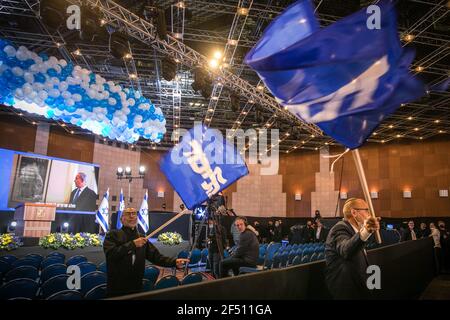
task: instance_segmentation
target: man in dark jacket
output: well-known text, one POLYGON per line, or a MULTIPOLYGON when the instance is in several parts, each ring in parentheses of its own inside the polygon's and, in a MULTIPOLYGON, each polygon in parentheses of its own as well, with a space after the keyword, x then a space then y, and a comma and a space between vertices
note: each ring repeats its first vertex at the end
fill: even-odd
POLYGON ((132 208, 127 208, 123 213, 121 219, 123 226, 120 230, 112 230, 107 233, 103 244, 107 265, 107 296, 109 297, 125 295, 140 292, 143 285, 143 278, 145 267, 145 259, 155 264, 165 267, 173 267, 182 268, 184 264, 190 260, 186 259, 175 259, 162 256, 159 252, 146 238, 141 236, 137 230, 137 210, 132 208))
POLYGON ((324 227, 320 219, 317 219, 316 221, 316 225, 314 233, 314 242, 325 242, 329 231, 328 229, 324 227))
POLYGON ((366 284, 367 278, 367 268, 369 265, 364 247, 366 242, 373 233, 380 228, 379 219, 370 216, 367 203, 361 199, 352 198, 347 200, 343 207, 344 219, 340 221, 331 229, 327 238, 325 249, 326 267, 326 282, 330 292, 335 299, 365 299, 370 298, 370 294, 366 284))
POLYGON ((308 220, 306 225, 302 230, 302 243, 309 243, 314 242, 314 229, 312 225, 312 221, 310 220, 308 220))
POLYGON ((415 225, 413 220, 410 220, 408 223, 408 228, 402 232, 401 239, 401 241, 405 241, 416 240, 419 238, 419 234, 417 230, 415 229, 415 225))
POLYGON ((255 232, 253 227, 249 226, 245 217, 239 217, 235 219, 234 223, 240 234, 239 244, 232 256, 228 258, 223 260, 220 264, 220 273, 222 278, 227 276, 230 269, 232 269, 235 276, 239 273, 239 268, 244 266, 249 267, 256 267, 257 262, 259 254, 259 243, 255 232))

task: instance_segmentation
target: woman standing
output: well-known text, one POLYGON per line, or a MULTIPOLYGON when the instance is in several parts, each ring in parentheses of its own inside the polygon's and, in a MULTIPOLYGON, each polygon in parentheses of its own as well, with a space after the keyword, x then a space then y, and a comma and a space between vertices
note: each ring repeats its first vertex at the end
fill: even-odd
POLYGON ((440 231, 438 230, 433 222, 431 222, 430 225, 430 229, 431 233, 429 236, 433 238, 434 244, 435 256, 435 260, 438 273, 440 273, 440 271, 442 264, 441 246, 440 239, 440 231))

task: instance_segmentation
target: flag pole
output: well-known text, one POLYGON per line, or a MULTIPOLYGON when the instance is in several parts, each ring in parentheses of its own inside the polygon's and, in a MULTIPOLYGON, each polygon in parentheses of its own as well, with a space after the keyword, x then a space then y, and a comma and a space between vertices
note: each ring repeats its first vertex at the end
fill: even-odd
POLYGON ((152 232, 147 236, 145 237, 147 240, 164 228, 170 224, 174 221, 178 219, 186 213, 184 213, 181 212, 169 220, 152 232))
MULTIPOLYGON (((369 206, 369 211, 372 217, 376 218, 373 206, 372 200, 370 195, 368 186, 365 174, 358 148, 351 151, 353 156, 361 186, 363 190, 364 196, 369 206)), ((375 232, 376 243, 380 244, 382 243, 381 236, 379 230, 375 232)))

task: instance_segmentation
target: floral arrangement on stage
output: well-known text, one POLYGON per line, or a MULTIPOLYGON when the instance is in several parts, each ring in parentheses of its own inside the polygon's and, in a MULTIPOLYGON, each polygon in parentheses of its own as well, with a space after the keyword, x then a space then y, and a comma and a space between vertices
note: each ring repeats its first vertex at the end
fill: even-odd
POLYGON ((66 233, 52 233, 39 239, 39 246, 46 248, 57 249, 62 247, 66 249, 72 250, 76 248, 82 248, 92 246, 98 246, 102 245, 102 241, 100 239, 98 234, 84 233, 78 233, 74 235, 66 233))
POLYGON ((23 243, 19 237, 14 235, 15 234, 7 233, 5 234, 0 234, 0 250, 5 250, 9 251, 14 250, 23 245, 23 243))
POLYGON ((181 234, 180 234, 176 232, 167 232, 160 234, 158 237, 158 241, 164 243, 162 244, 171 245, 175 245, 180 244, 183 240, 181 234))

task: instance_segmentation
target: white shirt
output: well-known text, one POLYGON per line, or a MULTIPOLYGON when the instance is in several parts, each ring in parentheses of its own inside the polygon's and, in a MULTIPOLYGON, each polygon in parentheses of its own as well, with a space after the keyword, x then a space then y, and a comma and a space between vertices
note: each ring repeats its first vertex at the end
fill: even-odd
POLYGON ((417 238, 416 234, 414 230, 411 230, 411 240, 417 240, 417 238))
POLYGON ((440 239, 440 232, 439 230, 435 228, 431 228, 431 233, 430 235, 433 239, 434 243, 434 247, 437 248, 441 248, 440 239))
POLYGON ((319 239, 320 235, 320 234, 322 227, 317 227, 316 235, 316 239, 319 239))

